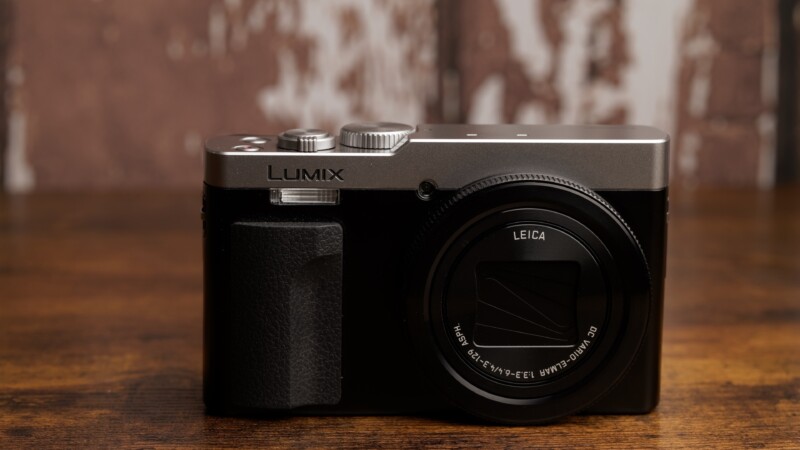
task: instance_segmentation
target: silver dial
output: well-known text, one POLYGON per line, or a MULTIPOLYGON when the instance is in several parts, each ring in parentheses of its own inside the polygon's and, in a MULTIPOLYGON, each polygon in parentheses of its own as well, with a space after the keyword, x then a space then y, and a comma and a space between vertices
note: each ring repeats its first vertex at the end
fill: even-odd
POLYGON ((416 129, 413 126, 399 123, 383 122, 369 122, 365 123, 354 123, 346 125, 341 129, 340 136, 340 143, 345 146, 363 149, 374 150, 387 150, 392 148, 402 139, 416 129))
POLYGON ((292 150, 303 152, 314 152, 331 149, 335 147, 335 139, 331 134, 323 130, 298 128, 285 131, 278 136, 278 147, 283 149, 292 150))

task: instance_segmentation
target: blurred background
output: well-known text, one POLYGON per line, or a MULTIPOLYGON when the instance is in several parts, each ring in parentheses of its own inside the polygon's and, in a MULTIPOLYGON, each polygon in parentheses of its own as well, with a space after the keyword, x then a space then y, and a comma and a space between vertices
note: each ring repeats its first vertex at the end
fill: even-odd
POLYGON ((0 104, 0 187, 6 191, 55 190, 200 188, 203 139, 217 133, 274 133, 297 125, 335 130, 353 120, 389 120, 410 122, 647 124, 670 131, 673 143, 672 182, 681 186, 770 186, 798 179, 798 47, 800 15, 796 0, 490 0, 348 0, 326 1, 260 0, 0 0, 0 85, 5 101, 0 104))

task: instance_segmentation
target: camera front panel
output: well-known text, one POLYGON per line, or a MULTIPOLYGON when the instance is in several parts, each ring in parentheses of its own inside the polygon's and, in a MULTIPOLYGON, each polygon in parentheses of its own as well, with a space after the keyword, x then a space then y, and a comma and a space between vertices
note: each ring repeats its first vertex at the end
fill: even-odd
MULTIPOLYGON (((357 137, 342 135, 339 147, 333 137, 319 130, 291 130, 278 137, 236 136, 211 140, 207 146, 206 183, 206 402, 212 409, 240 411, 291 411, 297 413, 398 413, 455 407, 486 419, 509 423, 541 422, 578 411, 604 413, 644 413, 658 402, 666 199, 667 137, 654 129, 631 127, 406 126, 400 134, 371 137, 374 128, 385 131, 384 124, 357 126, 357 137), (538 181, 575 188, 600 203, 570 210, 562 207, 569 202, 530 190, 517 196, 502 195, 498 209, 488 202, 444 227, 446 236, 430 237, 437 227, 430 227, 480 174, 490 178, 539 177, 538 181), (295 248, 300 257, 280 262, 286 252, 271 251, 283 244, 295 248), (598 192, 569 183, 552 182, 559 177, 585 183, 598 192), (596 218, 611 213, 613 224, 598 227, 596 218), (288 332, 270 335, 277 324, 288 332), (340 290, 340 296, 316 294, 340 290)), ((399 124, 389 124, 390 133, 397 133, 399 124)))
MULTIPOLYGON (((451 403, 440 394, 427 377, 411 344, 405 322, 408 267, 406 255, 437 202, 422 202, 413 191, 356 191, 343 193, 342 204, 335 207, 271 207, 265 190, 230 190, 206 186, 205 193, 205 337, 204 393, 210 411, 229 413, 293 412, 299 414, 372 414, 416 413, 450 408, 451 403), (253 336, 254 329, 273 326, 274 317, 249 317, 246 322, 233 308, 231 296, 231 260, 237 256, 231 253, 229 237, 232 224, 243 221, 273 223, 298 222, 303 223, 326 222, 341 223, 344 237, 342 327, 341 396, 334 405, 313 404, 291 408, 274 408, 267 402, 253 403, 254 399, 263 398, 263 383, 252 383, 248 389, 234 376, 245 372, 263 378, 269 373, 237 355, 254 355, 253 349, 272 345, 263 337, 253 336), (246 325, 253 319, 261 323, 256 327, 246 325)), ((601 413, 643 413, 652 410, 658 402, 665 237, 666 190, 633 192, 600 192, 625 218, 639 238, 652 273, 655 306, 650 313, 647 332, 640 354, 623 379, 609 392, 585 411, 601 413)), ((452 196, 453 192, 440 191, 435 200, 442 201, 452 196)), ((261 367, 273 367, 277 362, 262 360, 261 367)))

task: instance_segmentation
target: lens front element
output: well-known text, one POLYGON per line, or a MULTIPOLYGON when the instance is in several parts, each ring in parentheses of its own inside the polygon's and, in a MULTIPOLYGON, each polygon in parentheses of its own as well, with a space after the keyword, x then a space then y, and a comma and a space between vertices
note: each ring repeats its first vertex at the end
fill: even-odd
POLYGON ((578 340, 576 301, 580 266, 572 261, 485 261, 477 264, 475 272, 476 290, 476 306, 474 326, 474 343, 478 348, 535 348, 574 347, 578 340))
MULTIPOLYGON (((593 344, 604 324, 608 304, 606 284, 595 257, 576 237, 556 227, 534 222, 521 222, 492 229, 474 238, 468 233, 461 239, 472 244, 459 254, 447 281, 443 304, 444 320, 450 330, 450 338, 463 358, 478 372, 505 382, 528 384, 540 382, 560 375, 577 365, 593 348, 593 344)), ((501 214, 514 216, 537 215, 535 210, 518 210, 501 214)), ((457 242, 453 248, 462 248, 457 242)))

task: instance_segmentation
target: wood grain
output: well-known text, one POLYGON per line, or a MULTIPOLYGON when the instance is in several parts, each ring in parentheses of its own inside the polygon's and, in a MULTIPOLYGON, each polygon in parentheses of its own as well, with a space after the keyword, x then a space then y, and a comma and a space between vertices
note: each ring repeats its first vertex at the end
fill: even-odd
POLYGON ((705 191, 672 193, 661 405, 646 416, 579 416, 545 427, 503 427, 461 423, 450 417, 303 417, 274 420, 206 417, 201 399, 201 315, 200 193, 42 194, 0 197, 0 447, 355 447, 537 447, 564 448, 606 446, 625 448, 666 447, 800 447, 800 358, 796 341, 800 326, 800 186, 775 191, 705 191))

